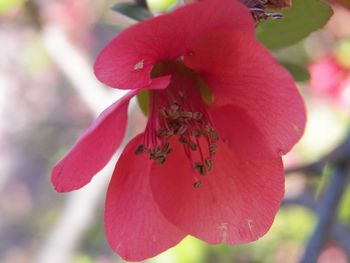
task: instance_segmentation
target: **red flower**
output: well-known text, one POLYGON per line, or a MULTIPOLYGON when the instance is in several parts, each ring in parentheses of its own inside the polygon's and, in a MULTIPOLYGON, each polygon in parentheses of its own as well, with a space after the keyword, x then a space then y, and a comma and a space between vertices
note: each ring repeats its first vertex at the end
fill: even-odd
POLYGON ((157 17, 128 28, 113 40, 100 54, 95 65, 95 73, 102 82, 112 87, 131 90, 126 96, 105 110, 65 157, 53 169, 52 181, 57 191, 61 192, 74 190, 83 186, 108 162, 122 140, 127 120, 127 110, 129 99, 144 89, 150 93, 150 108, 147 127, 144 132, 130 141, 117 163, 107 194, 105 210, 105 225, 109 244, 119 255, 128 260, 141 260, 155 255, 175 245, 188 234, 213 244, 222 243, 236 244, 256 240, 267 232, 273 221, 284 193, 284 177, 280 155, 289 151, 302 135, 305 123, 305 112, 302 100, 291 77, 272 57, 269 53, 254 37, 254 23, 247 8, 237 1, 229 0, 208 0, 186 6, 166 15, 157 17))

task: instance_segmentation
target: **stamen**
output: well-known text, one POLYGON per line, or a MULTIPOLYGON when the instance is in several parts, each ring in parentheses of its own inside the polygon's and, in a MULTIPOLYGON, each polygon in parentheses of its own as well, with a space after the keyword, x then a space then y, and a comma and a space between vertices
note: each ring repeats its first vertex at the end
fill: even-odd
POLYGON ((139 155, 143 153, 145 149, 143 145, 140 145, 136 148, 135 153, 137 155, 139 155))
POLYGON ((197 162, 194 164, 194 168, 198 171, 198 173, 203 176, 206 174, 206 166, 205 168, 204 164, 197 162))
MULTIPOLYGON (((213 164, 213 156, 217 151, 217 142, 220 138, 214 129, 206 110, 206 105, 201 95, 199 87, 196 85, 198 76, 193 76, 193 72, 188 72, 189 69, 181 68, 179 64, 163 64, 158 66, 158 69, 164 70, 168 67, 174 67, 179 70, 179 74, 185 74, 183 78, 188 77, 189 83, 185 82, 186 87, 180 87, 178 82, 171 83, 165 90, 155 90, 150 92, 150 108, 148 121, 144 136, 144 143, 136 148, 135 154, 147 153, 150 159, 161 165, 165 163, 169 154, 171 153, 170 140, 172 144, 177 142, 172 139, 177 138, 178 143, 182 145, 185 153, 195 171, 201 176, 207 175, 212 170, 213 164), (192 82, 193 86, 187 84, 192 82)), ((203 183, 194 176, 195 182, 193 188, 199 188, 203 183)))
POLYGON ((202 183, 199 179, 198 181, 196 181, 193 185, 194 189, 195 187, 196 189, 201 187, 202 183))
POLYGON ((185 125, 184 125, 180 126, 180 128, 178 129, 178 133, 181 135, 185 134, 185 133, 187 130, 187 126, 185 125))
POLYGON ((196 151, 197 149, 197 144, 191 141, 189 143, 189 147, 190 147, 192 151, 196 151))
POLYGON ((199 129, 195 129, 191 131, 191 135, 197 138, 198 138, 203 135, 204 135, 202 131, 199 129))
MULTIPOLYGON (((155 134, 160 142, 155 145, 139 145, 135 151, 135 154, 140 154, 146 152, 150 154, 150 159, 155 161, 160 164, 164 164, 168 155, 171 151, 169 142, 168 141, 171 136, 177 136, 179 141, 184 147, 189 149, 189 157, 192 158, 191 153, 200 149, 200 162, 194 162, 194 167, 200 175, 205 175, 207 171, 210 171, 212 167, 212 161, 211 159, 212 155, 216 153, 217 149, 215 142, 219 139, 218 135, 212 127, 208 118, 205 119, 203 113, 197 111, 193 112, 188 110, 185 110, 183 106, 179 104, 178 100, 174 100, 168 107, 161 107, 158 111, 158 123, 161 124, 155 134), (202 137, 207 138, 207 144, 209 156, 204 159, 202 150, 198 140, 202 137)), ((181 91, 181 96, 178 94, 180 98, 185 95, 181 91)))
POLYGON ((203 115, 199 112, 194 112, 192 116, 194 120, 199 121, 200 121, 203 115))
POLYGON ((217 148, 216 144, 211 144, 209 147, 210 153, 215 154, 217 152, 217 148))
POLYGON ((208 171, 210 171, 212 168, 212 160, 208 158, 205 159, 205 164, 208 171))

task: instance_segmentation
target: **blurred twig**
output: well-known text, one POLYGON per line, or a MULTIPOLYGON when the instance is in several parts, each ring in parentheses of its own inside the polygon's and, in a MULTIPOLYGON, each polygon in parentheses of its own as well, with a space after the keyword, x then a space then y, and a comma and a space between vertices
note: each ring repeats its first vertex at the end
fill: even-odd
POLYGON ((35 28, 39 29, 43 26, 42 25, 39 12, 38 13, 38 8, 36 4, 33 0, 30 0, 25 2, 25 8, 26 10, 29 14, 31 21, 31 22, 35 28))
POLYGON ((300 262, 303 263, 312 263, 317 262, 318 255, 320 254, 322 248, 328 239, 334 218, 336 215, 337 208, 343 192, 344 192, 347 178, 348 174, 348 165, 339 165, 335 170, 331 178, 328 186, 324 194, 324 197, 317 210, 318 221, 315 229, 306 247, 304 256, 300 262))
POLYGON ((291 174, 296 172, 305 174, 306 175, 312 175, 321 176, 324 168, 326 164, 330 165, 334 171, 323 195, 322 201, 317 205, 312 195, 306 191, 300 196, 294 199, 285 199, 283 205, 298 204, 307 207, 316 212, 317 216, 317 223, 313 233, 310 238, 306 247, 304 256, 300 262, 303 263, 310 263, 317 262, 317 259, 323 247, 330 238, 336 239, 346 252, 350 259, 350 238, 349 231, 335 220, 337 208, 347 184, 347 180, 350 172, 350 133, 349 131, 346 137, 341 144, 332 151, 313 163, 296 167, 286 170, 286 174, 291 174))
POLYGON ((349 131, 346 137, 339 146, 337 146, 334 150, 322 157, 318 160, 317 161, 299 166, 292 167, 288 169, 286 169, 285 174, 287 175, 298 172, 303 173, 306 175, 316 175, 318 176, 322 174, 323 168, 324 168, 326 164, 335 165, 345 162, 350 162, 350 131, 349 131))
MULTIPOLYGON (((94 182, 82 189, 69 195, 66 201, 66 205, 61 216, 49 235, 44 247, 41 249, 36 262, 41 263, 66 263, 70 262, 76 247, 84 233, 88 230, 93 220, 94 215, 100 200, 105 192, 106 186, 113 169, 114 159, 107 166, 107 167, 95 176, 94 182)), ((100 84, 98 84, 92 73, 92 65, 87 62, 87 59, 72 46, 60 29, 51 26, 49 27, 43 27, 42 36, 44 44, 51 58, 55 63, 67 79, 71 82, 72 86, 81 96, 90 108, 92 113, 96 116, 105 107, 106 101, 115 100, 124 95, 124 91, 113 97, 107 92, 103 90, 100 84)), ((117 155, 121 154, 118 151, 117 155)))
MULTIPOLYGON (((347 254, 348 258, 350 258, 350 232, 348 228, 344 225, 338 221, 334 221, 328 236, 325 236, 326 239, 331 238, 337 241, 341 247, 343 247, 345 251, 347 254)), ((302 194, 294 198, 290 198, 284 199, 282 205, 285 206, 292 206, 299 205, 307 208, 314 212, 316 212, 317 208, 317 204, 315 199, 309 191, 304 191, 302 194)))
POLYGON ((99 83, 93 74, 92 63, 89 63, 89 59, 73 45, 70 42, 61 29, 53 25, 47 25, 42 28, 41 34, 44 45, 51 58, 71 84, 74 89, 80 94, 82 98, 91 109, 92 113, 96 115, 100 113, 107 106, 126 93, 124 90, 113 90, 113 93, 103 89, 102 85, 99 83))
POLYGON ((285 174, 287 175, 295 173, 303 173, 306 175, 320 175, 325 165, 325 161, 323 158, 321 159, 311 163, 299 166, 297 166, 286 169, 285 174))
MULTIPOLYGON (((88 229, 93 221, 96 209, 102 197, 114 165, 115 158, 101 171, 94 177, 94 182, 80 190, 72 193, 68 195, 64 209, 61 216, 49 234, 43 246, 40 250, 35 260, 38 263, 66 263, 71 262, 75 249, 83 235, 88 229)), ((37 5, 32 1, 28 1, 28 10, 33 16, 38 33, 41 37, 47 52, 52 60, 71 85, 79 94, 94 115, 98 115, 107 105, 124 95, 126 91, 119 91, 115 90, 112 94, 103 88, 93 75, 92 69, 92 65, 87 57, 69 41, 65 34, 58 26, 43 24, 40 19, 37 5)))
POLYGON ((67 196, 66 202, 62 212, 55 226, 51 230, 44 244, 40 249, 36 259, 35 260, 36 263, 65 263, 72 262, 72 258, 75 250, 84 233, 86 233, 93 221, 98 206, 106 189, 107 183, 114 165, 111 161, 105 168, 95 176, 94 181, 78 191, 71 193, 67 196))
POLYGON ((348 259, 350 259, 350 233, 349 229, 342 224, 338 223, 337 223, 333 225, 331 231, 331 237, 335 240, 342 246, 345 251, 347 255, 348 259))

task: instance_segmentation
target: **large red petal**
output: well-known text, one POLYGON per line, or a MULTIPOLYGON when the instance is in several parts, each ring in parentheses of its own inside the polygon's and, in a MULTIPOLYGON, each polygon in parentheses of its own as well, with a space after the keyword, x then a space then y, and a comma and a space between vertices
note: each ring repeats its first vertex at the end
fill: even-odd
POLYGON ((154 202, 149 183, 149 179, 150 167, 152 163, 146 154, 140 155, 135 155, 134 151, 138 145, 142 143, 142 139, 143 135, 139 135, 128 144, 120 158, 117 164, 110 183, 107 194, 105 208, 105 226, 108 240, 111 247, 115 251, 122 257, 127 260, 137 261, 152 257, 177 244, 185 235, 182 231, 167 221, 160 211, 156 203, 154 202))
POLYGON ((87 184, 97 172, 105 166, 119 146, 124 136, 127 122, 127 112, 129 101, 134 92, 130 92, 120 100, 114 103, 102 112, 100 115, 84 133, 69 152, 53 168, 51 178, 52 183, 58 192, 66 192, 78 189, 87 184))
POLYGON ((215 128, 219 133, 220 137, 225 141, 230 148, 242 157, 253 159, 264 159, 276 156, 276 148, 275 144, 272 144, 268 136, 262 133, 261 129, 256 122, 254 118, 250 116, 248 112, 232 104, 228 104, 223 106, 211 109, 210 114, 214 124, 215 128))
POLYGON ((167 60, 174 60, 188 53, 192 53, 188 46, 191 41, 206 32, 211 32, 221 28, 239 29, 243 32, 246 31, 252 33, 254 29, 253 21, 249 13, 247 8, 237 1, 231 0, 207 0, 193 4, 189 4, 169 14, 156 17, 147 21, 141 22, 128 28, 111 41, 101 52, 96 61, 94 69, 96 75, 100 81, 114 88, 127 89, 140 88, 148 84, 151 80, 151 72, 152 68, 156 63, 167 60))
POLYGON ((280 158, 268 161, 248 161, 237 158, 224 143, 219 142, 218 151, 213 160, 213 170, 204 176, 200 177, 202 184, 198 189, 193 188, 193 176, 198 176, 193 170, 180 145, 172 144, 173 150, 163 166, 154 166, 151 172, 151 184, 154 197, 161 210, 168 220, 186 232, 209 243, 226 243, 233 244, 253 241, 265 234, 271 226, 284 194, 284 179, 282 163, 280 158))
MULTIPOLYGON (((68 154, 53 167, 51 180, 57 192, 65 192, 74 190, 80 188, 88 183, 97 172, 105 166, 119 146, 124 136, 127 122, 127 111, 130 98, 137 94, 141 90, 133 90, 118 101, 114 103, 105 110, 99 116, 79 139, 68 154)), ((170 80, 170 76, 163 76, 153 81, 151 85, 146 89, 163 89, 168 86, 170 80)))
POLYGON ((265 159, 274 158, 289 151, 302 135, 304 130, 306 120, 305 107, 302 99, 290 74, 281 66, 275 60, 265 48, 251 35, 232 31, 230 35, 226 30, 220 30, 205 36, 192 43, 195 53, 185 58, 185 63, 200 73, 211 89, 213 94, 213 121, 223 139, 229 141, 234 151, 238 153, 248 154, 248 157, 265 159), (248 127, 258 129, 255 131, 247 131, 248 127), (254 134, 259 136, 253 138, 254 144, 250 140, 254 134), (216 44, 220 49, 213 48, 216 44), (225 105, 231 106, 221 107, 225 105))

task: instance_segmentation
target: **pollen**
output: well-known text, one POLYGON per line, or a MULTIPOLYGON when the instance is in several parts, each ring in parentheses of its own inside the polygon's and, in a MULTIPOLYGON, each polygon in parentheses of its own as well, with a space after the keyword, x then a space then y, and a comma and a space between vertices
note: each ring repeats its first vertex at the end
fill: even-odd
POLYGON ((197 111, 193 112, 183 109, 175 99, 169 108, 162 107, 159 110, 158 122, 161 123, 160 127, 156 130, 156 139, 152 140, 157 144, 148 146, 140 145, 135 149, 135 154, 148 153, 151 161, 152 159, 159 164, 164 164, 171 151, 169 140, 173 136, 177 137, 178 141, 184 148, 186 154, 193 162, 193 168, 197 171, 199 175, 203 176, 212 169, 213 164, 212 157, 217 152, 217 147, 216 143, 219 139, 218 135, 207 120, 204 118, 203 114, 197 111), (207 149, 203 149, 203 147, 199 140, 203 140, 207 149), (208 152, 207 156, 203 155, 208 152), (195 152, 200 152, 196 154, 195 152))

